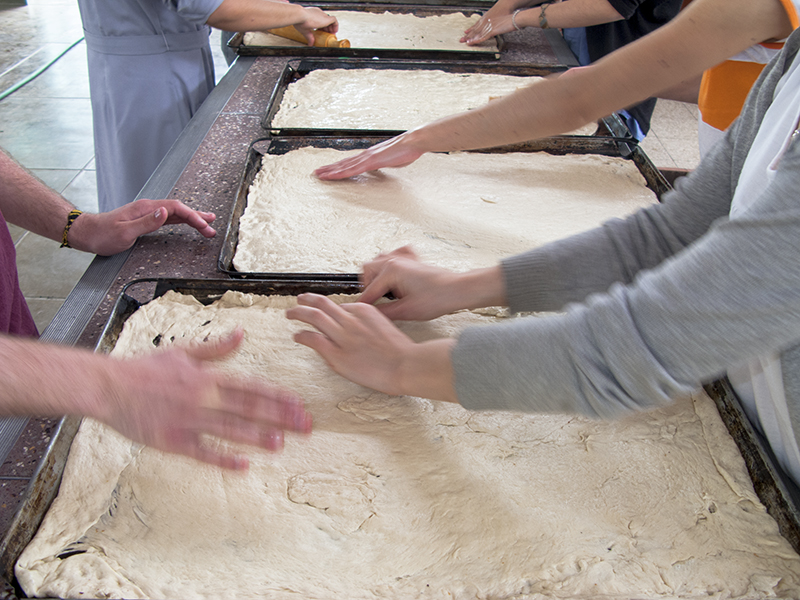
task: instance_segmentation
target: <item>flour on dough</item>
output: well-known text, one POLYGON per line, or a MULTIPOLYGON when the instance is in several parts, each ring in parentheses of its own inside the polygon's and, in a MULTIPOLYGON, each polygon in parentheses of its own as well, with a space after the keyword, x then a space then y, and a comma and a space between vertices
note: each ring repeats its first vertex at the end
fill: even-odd
MULTIPOLYGON (((496 42, 493 38, 479 45, 470 46, 459 41, 464 31, 478 21, 480 15, 467 16, 461 13, 426 16, 390 12, 378 13, 363 11, 334 11, 325 11, 338 19, 339 27, 336 38, 349 40, 352 48, 441 50, 482 53, 489 52, 494 53, 498 51, 496 42)), ((263 32, 247 32, 244 37, 244 44, 250 46, 304 46, 298 42, 263 32)))
MULTIPOLYGON (((429 599, 708 599, 800 598, 800 560, 754 494, 742 459, 709 398, 700 392, 661 409, 606 423, 572 416, 467 411, 458 406, 409 397, 389 397, 351 383, 334 374, 314 352, 292 341, 292 334, 303 327, 283 315, 294 299, 251 296, 230 292, 209 307, 171 292, 139 309, 127 322, 114 352, 119 356, 142 356, 183 340, 221 335, 239 324, 246 332, 242 347, 218 366, 228 372, 265 377, 300 392, 315 420, 311 436, 288 435, 283 453, 272 454, 250 449, 251 469, 245 474, 224 471, 134 444, 96 422, 85 420, 73 444, 59 494, 35 538, 17 562, 16 575, 28 595, 69 598, 192 598, 406 600, 429 599)), ((455 335, 466 326, 492 326, 503 319, 461 311, 429 323, 401 324, 414 340, 455 335)))
POLYGON ((623 217, 658 200, 632 161, 619 158, 584 154, 557 156, 543 152, 494 154, 472 153, 426 154, 406 168, 380 170, 342 181, 322 181, 312 174, 315 168, 341 160, 355 152, 318 148, 303 148, 280 155, 264 155, 261 169, 248 192, 247 206, 239 224, 239 238, 233 262, 239 272, 352 273, 379 254, 410 244, 425 261, 456 270, 492 266, 503 258, 594 227, 611 218, 623 217))
MULTIPOLYGON (((481 107, 493 99, 510 94, 543 78, 481 73, 453 73, 432 69, 316 69, 288 85, 270 125, 276 128, 296 128, 408 130, 449 115, 463 112, 481 107)), ((598 126, 593 123, 571 133, 578 135, 592 135, 598 126)))

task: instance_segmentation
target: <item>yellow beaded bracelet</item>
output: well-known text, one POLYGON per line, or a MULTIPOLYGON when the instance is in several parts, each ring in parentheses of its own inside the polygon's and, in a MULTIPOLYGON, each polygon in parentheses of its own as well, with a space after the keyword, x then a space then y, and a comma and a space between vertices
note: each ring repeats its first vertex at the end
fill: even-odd
POLYGON ((62 238, 61 248, 65 247, 70 248, 71 247, 68 241, 68 233, 72 225, 78 216, 82 215, 82 211, 75 209, 69 212, 66 225, 63 231, 62 238))

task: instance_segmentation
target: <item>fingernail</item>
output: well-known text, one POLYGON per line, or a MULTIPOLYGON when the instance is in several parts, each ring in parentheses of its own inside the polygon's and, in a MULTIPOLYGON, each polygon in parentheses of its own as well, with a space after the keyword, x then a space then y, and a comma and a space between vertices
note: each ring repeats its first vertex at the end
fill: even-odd
POLYGON ((162 209, 162 208, 157 208, 154 214, 154 218, 159 220, 162 209))
POLYGON ((272 430, 267 433, 265 439, 267 448, 271 450, 277 450, 283 447, 283 435, 281 431, 277 430, 272 430))

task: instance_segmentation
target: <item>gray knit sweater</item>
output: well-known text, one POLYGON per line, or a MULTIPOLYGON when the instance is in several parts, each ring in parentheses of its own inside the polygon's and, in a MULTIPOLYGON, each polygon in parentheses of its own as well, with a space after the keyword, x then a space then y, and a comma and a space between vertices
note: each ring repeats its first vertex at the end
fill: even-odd
POLYGON ((742 218, 727 219, 741 168, 780 78, 798 54, 799 29, 788 39, 784 51, 764 70, 741 114, 724 139, 689 177, 682 178, 661 204, 644 209, 624 220, 613 220, 594 230, 512 257, 503 262, 509 305, 513 311, 566 311, 554 317, 516 319, 503 324, 464 330, 453 353, 456 392, 465 408, 579 413, 613 418, 628 410, 655 407, 724 374, 730 368, 771 351, 781 351, 784 384, 794 432, 800 432, 800 142, 800 136, 791 143, 774 178, 742 218))

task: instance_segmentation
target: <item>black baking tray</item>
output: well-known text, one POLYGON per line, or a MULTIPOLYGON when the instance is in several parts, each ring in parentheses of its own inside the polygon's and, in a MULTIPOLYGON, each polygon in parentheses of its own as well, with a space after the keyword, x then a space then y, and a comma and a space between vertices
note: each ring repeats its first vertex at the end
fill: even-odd
MULTIPOLYGON (((507 75, 519 77, 544 77, 565 71, 567 66, 504 65, 482 62, 397 61, 385 60, 378 61, 355 59, 342 60, 308 59, 296 59, 288 62, 274 88, 261 126, 274 136, 309 136, 320 135, 325 136, 354 137, 363 135, 375 137, 399 135, 404 130, 302 128, 272 127, 271 122, 278 110, 288 86, 316 70, 346 69, 351 70, 361 69, 417 70, 437 70, 449 73, 473 73, 507 75)), ((615 114, 598 121, 598 134, 619 137, 635 141, 628 128, 617 115, 615 114)))
MULTIPOLYGON (((229 276, 238 278, 275 279, 285 278, 293 279, 355 281, 359 278, 357 273, 247 272, 238 272, 232 264, 238 242, 239 222, 246 208, 249 189, 261 166, 261 159, 264 154, 283 154, 293 150, 309 146, 344 150, 365 149, 389 138, 385 137, 357 137, 349 138, 320 136, 310 137, 291 136, 280 138, 265 138, 252 143, 240 180, 219 257, 218 268, 229 276)), ((626 158, 634 161, 647 182, 647 186, 660 198, 671 186, 638 145, 627 140, 611 137, 579 136, 557 136, 528 142, 472 151, 482 153, 536 152, 543 151, 553 154, 597 154, 626 158)))
MULTIPOLYGON (((703 387, 715 402, 722 418, 743 456, 758 496, 778 524, 782 535, 787 539, 796 551, 800 552, 800 495, 797 488, 781 470, 763 439, 753 429, 727 379, 723 378, 703 387)), ((362 287, 356 282, 289 280, 256 280, 142 279, 128 283, 118 297, 96 346, 98 353, 112 349, 127 318, 139 307, 171 290, 193 296, 205 304, 211 303, 228 290, 270 295, 294 295, 304 292, 357 294, 362 287)), ((58 426, 4 538, 0 542, 0 564, 5 582, 15 582, 13 569, 18 557, 33 537, 57 493, 69 449, 81 421, 76 417, 64 417, 58 426)), ((11 600, 25 597, 14 593, 7 587, 0 586, 0 600, 11 600)))
MULTIPOLYGON (((435 60, 469 60, 473 61, 498 60, 506 45, 503 35, 496 36, 497 51, 481 51, 421 49, 367 48, 328 48, 297 45, 275 46, 248 46, 243 43, 244 34, 240 32, 234 35, 228 42, 228 47, 241 56, 308 56, 332 58, 373 58, 435 60)), ((467 4, 463 3, 448 5, 385 3, 343 3, 315 5, 326 11, 354 11, 380 13, 388 12, 421 16, 435 16, 459 12, 469 16, 483 13, 487 7, 485 4, 467 4)), ((347 35, 341 34, 342 39, 346 39, 347 35)))
MULTIPOLYGON (((174 291, 193 296, 206 305, 218 299, 228 290, 265 295, 296 295, 306 292, 322 294, 357 294, 363 288, 356 282, 316 281, 200 279, 165 279, 150 278, 131 281, 125 286, 117 299, 95 348, 95 352, 106 353, 112 350, 126 321, 139 307, 169 291, 174 291)), ((2 578, 7 582, 15 582, 14 566, 19 556, 32 539, 57 493, 72 441, 80 426, 80 417, 69 416, 61 419, 52 436, 51 441, 25 492, 24 496, 4 538, 0 542, 0 565, 3 569, 2 578)), ((13 595, 0 584, 0 600, 11 600, 24 597, 13 595)))

